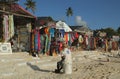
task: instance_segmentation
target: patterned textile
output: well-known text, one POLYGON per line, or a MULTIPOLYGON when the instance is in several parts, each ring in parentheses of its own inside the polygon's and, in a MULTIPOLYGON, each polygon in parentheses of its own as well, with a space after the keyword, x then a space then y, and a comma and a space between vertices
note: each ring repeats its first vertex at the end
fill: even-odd
POLYGON ((9 15, 9 30, 10 38, 14 36, 14 24, 13 15, 9 15))
POLYGON ((3 21, 3 26, 4 38, 4 42, 7 42, 9 39, 9 29, 8 31, 9 27, 8 29, 9 25, 9 23, 8 16, 6 15, 2 15, 4 16, 3 21))

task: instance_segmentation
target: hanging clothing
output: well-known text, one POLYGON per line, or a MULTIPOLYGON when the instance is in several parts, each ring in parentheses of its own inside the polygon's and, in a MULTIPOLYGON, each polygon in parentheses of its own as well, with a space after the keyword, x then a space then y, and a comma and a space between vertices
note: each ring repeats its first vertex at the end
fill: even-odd
POLYGON ((68 33, 65 33, 64 35, 64 39, 67 44, 68 42, 68 33))
POLYGON ((48 50, 48 46, 49 42, 48 38, 49 39, 47 34, 45 34, 45 54, 48 50))
POLYGON ((65 29, 59 29, 60 33, 61 33, 61 37, 64 38, 65 31, 63 30, 65 29))
POLYGON ((69 39, 68 44, 70 47, 73 41, 72 40, 72 38, 70 32, 68 35, 69 39))
POLYGON ((77 32, 75 34, 75 38, 78 38, 79 36, 77 32))
POLYGON ((11 39, 13 37, 15 32, 14 31, 14 24, 13 15, 9 15, 9 33, 11 35, 9 35, 11 39))
POLYGON ((32 51, 31 49, 32 53, 34 50, 34 31, 32 31, 31 36, 31 47, 32 51))
POLYGON ((46 27, 44 30, 46 35, 47 34, 48 36, 49 32, 49 27, 46 27))
POLYGON ((40 31, 40 34, 45 34, 45 30, 46 26, 45 28, 42 28, 38 31, 40 31))
POLYGON ((38 52, 38 33, 36 29, 34 31, 35 36, 34 40, 35 38, 34 43, 35 41, 35 47, 34 47, 36 52, 37 50, 38 52))
POLYGON ((40 36, 39 29, 37 33, 38 33, 38 51, 40 51, 41 45, 40 36))
POLYGON ((9 39, 9 20, 7 15, 3 15, 4 19, 3 17, 3 33, 4 31, 3 36, 4 34, 3 38, 4 36, 4 42, 7 42, 9 39))
POLYGON ((55 32, 54 28, 50 28, 50 31, 49 29, 51 37, 54 37, 55 36, 54 33, 55 32))
POLYGON ((85 42, 87 46, 89 42, 88 40, 88 36, 86 34, 85 38, 85 42))
POLYGON ((40 39, 41 43, 40 41, 41 45, 41 47, 40 45, 41 49, 41 53, 44 54, 45 52, 45 38, 43 34, 41 36, 40 34, 40 39))
POLYGON ((82 35, 79 35, 78 39, 79 41, 79 43, 83 43, 84 40, 83 39, 82 35))

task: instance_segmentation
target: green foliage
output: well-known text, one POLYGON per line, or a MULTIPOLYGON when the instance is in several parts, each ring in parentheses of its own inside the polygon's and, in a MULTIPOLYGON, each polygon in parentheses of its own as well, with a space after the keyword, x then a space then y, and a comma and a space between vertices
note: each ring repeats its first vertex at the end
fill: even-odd
POLYGON ((66 9, 66 15, 68 18, 69 21, 69 17, 73 15, 73 11, 71 7, 68 7, 68 9, 66 9))
POLYGON ((118 27, 117 32, 120 37, 120 27, 118 27))
POLYGON ((24 3, 26 6, 26 10, 31 9, 33 13, 34 13, 34 12, 36 8, 36 2, 32 0, 26 0, 26 3, 24 3))
POLYGON ((71 7, 67 7, 69 8, 65 10, 67 10, 66 15, 67 17, 68 15, 68 17, 73 15, 73 11, 71 7))
POLYGON ((120 37, 120 27, 116 30, 113 29, 113 28, 107 27, 109 28, 104 28, 103 30, 103 28, 95 30, 96 31, 98 32, 99 31, 107 33, 107 37, 110 37, 114 35, 119 35, 120 37))

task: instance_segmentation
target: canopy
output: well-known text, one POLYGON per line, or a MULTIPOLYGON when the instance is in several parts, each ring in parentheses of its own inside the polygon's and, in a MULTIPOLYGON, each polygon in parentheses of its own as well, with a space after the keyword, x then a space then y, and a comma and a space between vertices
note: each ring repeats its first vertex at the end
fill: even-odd
POLYGON ((72 30, 65 22, 59 21, 56 23, 56 29, 64 29, 65 32, 71 32, 72 30))

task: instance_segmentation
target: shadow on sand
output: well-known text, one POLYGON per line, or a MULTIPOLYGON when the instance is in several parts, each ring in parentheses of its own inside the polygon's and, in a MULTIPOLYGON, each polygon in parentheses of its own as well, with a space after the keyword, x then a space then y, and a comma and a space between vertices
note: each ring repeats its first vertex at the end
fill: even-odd
POLYGON ((28 62, 26 64, 31 68, 36 71, 48 72, 52 72, 54 71, 40 69, 39 67, 28 62))

